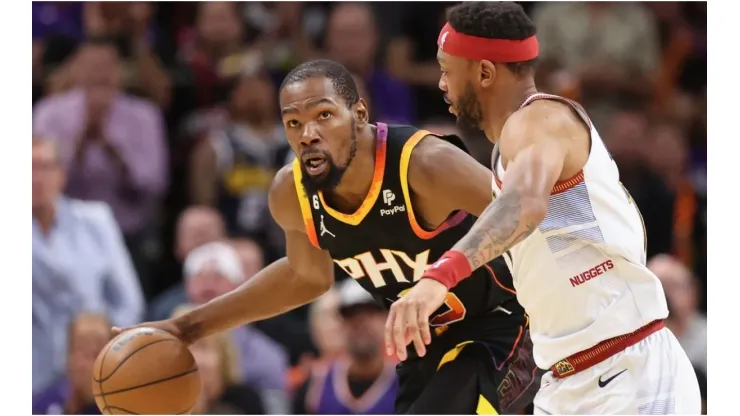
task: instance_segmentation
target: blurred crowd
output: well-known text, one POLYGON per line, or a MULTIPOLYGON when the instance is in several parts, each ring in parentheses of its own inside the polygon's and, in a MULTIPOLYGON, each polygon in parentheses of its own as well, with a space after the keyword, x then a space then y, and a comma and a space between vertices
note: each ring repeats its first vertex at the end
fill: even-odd
MULTIPOLYGON (((371 106, 371 120, 414 124, 443 134, 457 131, 440 93, 435 41, 450 3, 210 2, 34 2, 33 7, 33 405, 35 414, 96 414, 88 381, 94 359, 110 337, 108 328, 172 316, 229 291, 284 254, 283 236, 268 212, 266 194, 274 173, 294 157, 283 136, 276 94, 280 81, 295 64, 319 57, 334 59, 352 71, 360 90, 371 106)), ((571 97, 585 105, 620 168, 621 179, 641 208, 648 235, 649 266, 663 282, 671 314, 667 322, 694 362, 706 404, 706 77, 706 3, 528 2, 523 5, 537 25, 541 49, 537 76, 539 90, 571 97)), ((384 315, 354 282, 338 275, 336 288, 314 303, 290 313, 201 341, 192 347, 203 379, 203 393, 196 414, 392 414, 396 379, 381 347, 384 315)), ((488 167, 492 145, 482 136, 463 136, 478 160, 488 167)))

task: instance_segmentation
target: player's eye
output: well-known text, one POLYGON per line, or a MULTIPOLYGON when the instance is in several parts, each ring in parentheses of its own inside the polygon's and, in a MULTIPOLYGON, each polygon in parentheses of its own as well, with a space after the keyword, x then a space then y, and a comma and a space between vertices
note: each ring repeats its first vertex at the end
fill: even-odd
POLYGON ((298 122, 297 120, 291 119, 292 120, 288 120, 286 124, 289 128, 293 128, 297 127, 299 123, 298 122))
POLYGON ((329 119, 331 117, 331 113, 327 111, 324 111, 320 113, 319 116, 320 119, 325 120, 329 119))

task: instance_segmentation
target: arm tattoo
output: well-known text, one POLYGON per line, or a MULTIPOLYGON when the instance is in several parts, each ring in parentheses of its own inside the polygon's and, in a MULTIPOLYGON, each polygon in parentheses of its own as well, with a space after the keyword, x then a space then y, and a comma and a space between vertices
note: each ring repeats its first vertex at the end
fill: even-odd
POLYGON ((467 235, 456 244, 453 249, 462 252, 466 256, 474 270, 489 262, 502 254, 534 232, 539 224, 528 220, 523 221, 521 217, 522 209, 521 199, 518 192, 513 190, 504 193, 486 208, 467 235))

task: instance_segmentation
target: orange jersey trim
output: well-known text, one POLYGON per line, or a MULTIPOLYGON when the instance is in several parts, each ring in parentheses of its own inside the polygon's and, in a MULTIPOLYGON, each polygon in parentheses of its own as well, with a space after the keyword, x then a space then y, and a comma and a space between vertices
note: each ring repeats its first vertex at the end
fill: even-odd
MULTIPOLYGON (((580 183, 584 181, 584 173, 582 168, 574 175, 570 178, 556 182, 551 191, 551 195, 554 195, 562 193, 574 187, 580 183)), ((502 182, 498 177, 498 175, 494 172, 494 177, 496 184, 501 191, 503 191, 502 182)))
POLYGON ((322 205, 327 214, 340 221, 353 226, 360 224, 375 204, 379 195, 382 186, 385 168, 387 145, 387 137, 378 137, 376 140, 376 152, 375 157, 374 172, 370 188, 364 200, 358 209, 353 214, 347 214, 337 211, 326 204, 323 193, 319 191, 319 197, 322 205))
POLYGON ((311 205, 307 194, 302 184, 302 173, 299 165, 300 161, 296 158, 294 159, 292 168, 296 191, 307 235, 309 240, 313 246, 320 249, 320 247, 315 227, 312 216, 311 205))
POLYGON ((502 289, 506 291, 515 295, 516 295, 516 291, 514 289, 510 288, 507 287, 500 282, 495 274, 493 270, 488 264, 484 264, 484 266, 488 271, 497 285, 502 289))
POLYGON ((415 147, 422 139, 428 135, 432 135, 430 131, 420 130, 410 137, 404 145, 402 151, 400 158, 400 175, 402 192, 407 209, 408 217, 411 228, 418 237, 423 239, 428 240, 433 238, 442 232, 461 223, 468 215, 469 213, 461 211, 446 220, 436 229, 432 231, 427 231, 419 224, 415 215, 410 196, 408 181, 408 171, 411 155, 415 147))

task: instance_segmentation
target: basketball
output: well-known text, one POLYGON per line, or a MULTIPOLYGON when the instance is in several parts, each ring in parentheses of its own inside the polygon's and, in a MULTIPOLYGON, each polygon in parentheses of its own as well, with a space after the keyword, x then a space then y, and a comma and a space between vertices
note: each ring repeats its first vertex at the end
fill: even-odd
POLYGON ((173 335, 161 330, 150 328, 137 328, 120 334, 108 343, 98 356, 93 368, 92 387, 96 403, 103 414, 188 414, 196 404, 200 391, 200 379, 195 361, 187 346, 173 335))

